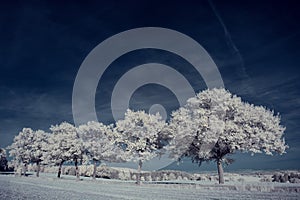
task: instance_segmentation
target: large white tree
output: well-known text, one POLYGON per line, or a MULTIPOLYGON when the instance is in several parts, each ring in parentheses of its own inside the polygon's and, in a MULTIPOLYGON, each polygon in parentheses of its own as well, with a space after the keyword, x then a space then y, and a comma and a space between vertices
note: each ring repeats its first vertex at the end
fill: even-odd
POLYGON ((62 122, 61 124, 53 126, 49 129, 53 132, 52 133, 49 138, 48 142, 49 142, 47 150, 47 154, 45 157, 45 162, 59 166, 58 175, 60 179, 62 166, 65 162, 69 162, 73 161, 75 165, 77 179, 79 179, 79 175, 78 162, 82 160, 85 152, 83 142, 80 138, 78 133, 76 127, 71 124, 66 122, 62 122))
POLYGON ((271 156, 274 151, 280 154, 284 153, 287 147, 283 135, 285 128, 280 123, 280 117, 264 107, 260 106, 255 106, 246 102, 242 102, 240 98, 223 89, 213 89, 201 92, 194 97, 190 98, 185 106, 172 113, 172 117, 170 121, 168 129, 172 131, 173 137, 169 147, 172 156, 179 159, 183 157, 191 157, 192 161, 200 164, 204 161, 216 160, 217 164, 219 177, 219 183, 224 183, 222 162, 228 164, 233 161, 225 156, 232 154, 238 151, 242 152, 261 153, 263 152, 271 156))
POLYGON ((93 161, 94 166, 93 173, 93 179, 95 179, 96 175, 97 163, 101 163, 101 161, 116 162, 122 162, 123 151, 117 144, 117 135, 113 129, 113 125, 104 125, 103 123, 91 121, 78 127, 78 132, 84 143, 84 148, 89 159, 93 161))
POLYGON ((116 129, 119 133, 122 141, 125 145, 126 156, 126 160, 136 162, 138 163, 138 169, 137 184, 140 184, 140 174, 143 162, 149 160, 153 158, 158 154, 160 145, 159 146, 160 140, 159 142, 161 132, 165 125, 165 123, 159 114, 154 115, 148 114, 143 111, 137 111, 135 112, 129 109, 125 114, 125 118, 116 122, 116 129))

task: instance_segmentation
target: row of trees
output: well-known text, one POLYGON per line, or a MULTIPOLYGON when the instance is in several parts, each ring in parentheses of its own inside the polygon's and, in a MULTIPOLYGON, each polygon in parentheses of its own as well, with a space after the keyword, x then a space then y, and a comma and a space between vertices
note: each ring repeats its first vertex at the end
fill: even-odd
MULTIPOLYGON (((24 175, 26 172, 26 168, 29 163, 36 163, 37 167, 37 176, 39 176, 40 164, 59 166, 57 176, 60 177, 63 164, 69 162, 73 162, 75 166, 77 179, 79 177, 78 164, 81 162, 93 162, 94 166, 93 178, 96 178, 96 165, 102 161, 117 162, 133 161, 139 163, 139 171, 141 170, 142 162, 153 158, 158 152, 159 145, 158 141, 160 133, 166 124, 159 115, 150 115, 142 111, 133 112, 129 109, 125 115, 125 119, 118 121, 115 126, 111 125, 105 125, 99 122, 89 122, 78 127, 66 122, 50 127, 51 134, 40 130, 35 131, 30 128, 24 128, 14 139, 13 144, 8 147, 10 155, 13 159, 13 162, 16 167, 22 166, 24 175)), ((139 178, 136 182, 139 183, 139 178)))
MULTIPOLYGON (((283 135, 285 129, 280 123, 280 117, 264 107, 242 102, 240 98, 223 89, 213 89, 204 91, 189 99, 186 105, 173 112, 170 121, 166 123, 159 114, 153 115, 140 111, 127 110, 124 119, 118 121, 113 125, 105 125, 99 122, 89 122, 78 127, 66 122, 50 127, 51 135, 41 130, 35 131, 29 128, 25 128, 15 137, 12 145, 8 147, 11 156, 16 165, 21 164, 25 166, 30 163, 36 163, 38 177, 40 164, 59 165, 58 177, 60 177, 62 165, 67 162, 74 162, 78 179, 78 162, 94 162, 94 169, 93 178, 95 178, 96 166, 100 161, 118 162, 133 161, 138 163, 138 171, 140 172, 144 161, 149 160, 168 151, 173 159, 180 160, 184 157, 190 157, 192 161, 200 164, 204 161, 209 161, 213 160, 217 162, 219 178, 219 183, 224 183, 222 163, 228 164, 233 161, 226 156, 237 151, 256 153, 265 153, 271 156, 274 151, 282 155, 287 147, 284 140, 283 135)), ((141 179, 137 177, 137 184, 141 179)))

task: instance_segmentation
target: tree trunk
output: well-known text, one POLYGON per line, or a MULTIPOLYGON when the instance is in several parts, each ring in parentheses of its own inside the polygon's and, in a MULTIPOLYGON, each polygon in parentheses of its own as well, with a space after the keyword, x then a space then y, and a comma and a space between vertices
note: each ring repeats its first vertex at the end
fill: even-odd
POLYGON ((79 172, 78 163, 78 159, 75 159, 75 172, 77 180, 79 180, 80 176, 79 178, 79 172))
POLYGON ((24 174, 22 175, 26 176, 27 169, 27 165, 26 162, 23 166, 23 172, 24 174))
POLYGON ((37 163, 37 169, 36 176, 39 177, 40 169, 40 161, 37 161, 36 165, 37 163))
POLYGON ((21 177, 23 172, 23 165, 21 168, 19 165, 17 171, 21 172, 19 174, 20 178, 21 177))
POLYGON ((58 176, 56 177, 60 178, 61 177, 61 173, 62 169, 63 161, 59 164, 58 176))
POLYGON ((138 169, 137 177, 136 178, 136 184, 139 185, 141 184, 141 174, 142 162, 143 161, 139 160, 138 169))
POLYGON ((97 179, 96 178, 97 166, 97 161, 95 160, 93 160, 93 180, 97 179))
POLYGON ((222 164, 221 160, 218 160, 217 163, 218 172, 219 180, 219 184, 224 184, 224 177, 222 164))

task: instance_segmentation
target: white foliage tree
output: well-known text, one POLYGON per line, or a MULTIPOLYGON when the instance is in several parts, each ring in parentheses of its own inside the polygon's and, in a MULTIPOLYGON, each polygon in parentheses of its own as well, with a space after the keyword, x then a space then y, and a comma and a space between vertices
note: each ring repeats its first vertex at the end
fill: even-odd
POLYGON ((31 147, 30 158, 31 162, 36 163, 37 167, 36 172, 36 176, 39 177, 40 167, 41 162, 43 161, 43 157, 45 154, 46 153, 45 150, 47 148, 48 144, 48 140, 49 134, 45 132, 42 130, 36 130, 38 131, 34 131, 32 136, 30 137, 31 141, 31 147))
POLYGON ((137 176, 137 184, 140 184, 140 174, 143 162, 151 159, 155 157, 159 153, 160 141, 159 142, 161 132, 165 125, 165 123, 159 114, 154 115, 148 114, 143 111, 139 111, 135 112, 129 109, 125 114, 125 118, 116 122, 116 131, 120 133, 121 141, 125 143, 126 149, 126 160, 136 162, 138 163, 138 170, 139 176, 137 176))
POLYGON ((172 117, 169 124, 169 128, 173 134, 173 139, 170 144, 169 149, 172 156, 179 159, 183 157, 191 157, 192 161, 200 164, 204 161, 216 160, 217 164, 219 177, 219 183, 224 183, 222 163, 230 164, 233 160, 225 156, 232 154, 238 151, 242 152, 261 153, 272 155, 274 151, 280 154, 284 153, 287 147, 283 135, 285 128, 280 123, 280 117, 273 112, 261 106, 255 106, 246 102, 242 102, 240 98, 223 89, 213 89, 211 90, 206 90, 189 99, 185 106, 172 113, 172 117))
MULTIPOLYGON (((30 128, 23 128, 21 132, 16 136, 14 138, 13 143, 6 149, 9 149, 9 156, 12 157, 13 157, 12 163, 14 163, 14 169, 16 170, 22 165, 24 175, 26 175, 26 170, 27 166, 30 162, 30 141, 28 140, 28 136, 33 134, 33 130, 30 128)), ((22 172, 19 174, 22 175, 22 172)))
POLYGON ((8 168, 7 164, 8 162, 6 158, 6 150, 4 148, 0 148, 0 171, 6 171, 8 168))
POLYGON ((104 125, 103 123, 97 122, 92 121, 78 127, 78 132, 84 143, 84 148, 88 156, 93 162, 94 166, 93 173, 93 179, 95 179, 96 175, 97 163, 102 161, 115 162, 122 162, 123 150, 116 145, 117 140, 117 136, 113 129, 113 125, 104 125))
POLYGON ((15 135, 14 141, 11 146, 8 147, 9 151, 11 157, 13 157, 13 162, 15 163, 15 167, 16 169, 18 165, 23 164, 23 168, 24 176, 26 173, 26 169, 28 164, 31 163, 36 163, 37 165, 37 171, 36 175, 39 176, 40 166, 40 164, 42 160, 43 155, 45 154, 44 150, 47 145, 48 135, 48 134, 41 130, 35 131, 34 131, 30 128, 23 128, 23 129, 16 137, 15 135))
POLYGON ((74 161, 77 179, 79 179, 79 175, 78 162, 83 160, 84 154, 84 149, 83 142, 80 138, 77 131, 76 127, 69 123, 64 122, 59 125, 51 126, 50 131, 51 129, 52 133, 49 138, 49 143, 47 151, 48 152, 45 158, 46 163, 54 164, 59 166, 58 175, 60 179, 62 166, 65 162, 69 162, 74 161))
POLYGON ((6 150, 4 148, 0 148, 0 156, 2 157, 6 157, 6 150))

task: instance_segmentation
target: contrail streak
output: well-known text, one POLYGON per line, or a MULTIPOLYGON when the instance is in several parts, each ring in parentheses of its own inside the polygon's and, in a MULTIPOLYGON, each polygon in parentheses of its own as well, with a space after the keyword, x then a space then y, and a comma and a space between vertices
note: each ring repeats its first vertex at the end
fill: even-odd
POLYGON ((224 31, 227 44, 231 47, 238 56, 241 63, 242 67, 244 66, 244 62, 242 56, 240 52, 233 41, 229 32, 227 28, 220 15, 216 9, 216 8, 211 0, 208 0, 209 3, 212 9, 218 20, 222 26, 224 31))
MULTIPOLYGON (((250 77, 247 75, 244 64, 244 60, 239 50, 236 46, 232 39, 230 34, 225 24, 217 10, 212 1, 213 0, 208 0, 208 2, 212 10, 217 18, 219 22, 223 28, 225 36, 226 42, 227 43, 229 47, 231 47, 235 55, 237 55, 237 57, 239 61, 241 66, 240 70, 242 78, 244 78, 250 80, 250 77)), ((252 85, 247 85, 248 92, 254 94, 255 92, 251 86, 252 85)))

